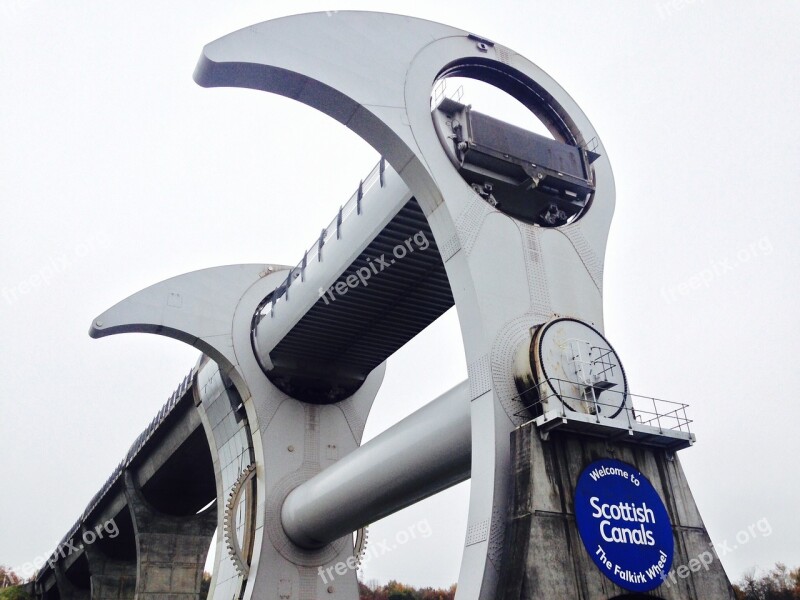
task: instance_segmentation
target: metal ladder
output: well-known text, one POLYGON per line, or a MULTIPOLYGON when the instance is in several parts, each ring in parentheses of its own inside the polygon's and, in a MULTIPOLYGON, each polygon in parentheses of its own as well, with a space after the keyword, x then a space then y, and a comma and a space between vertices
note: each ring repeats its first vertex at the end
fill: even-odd
POLYGON ((602 410, 598 399, 602 392, 616 386, 616 383, 608 380, 609 375, 613 375, 614 369, 618 366, 609 360, 613 353, 610 349, 591 345, 587 340, 569 339, 570 363, 573 365, 583 401, 589 405, 589 413, 598 416, 602 410))

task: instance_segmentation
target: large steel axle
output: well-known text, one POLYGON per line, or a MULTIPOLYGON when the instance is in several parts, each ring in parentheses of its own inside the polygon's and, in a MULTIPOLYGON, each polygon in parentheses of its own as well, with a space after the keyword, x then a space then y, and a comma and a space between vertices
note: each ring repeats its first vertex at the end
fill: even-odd
POLYGON ((471 430, 468 380, 464 381, 293 490, 283 504, 281 516, 285 532, 294 543, 308 549, 318 548, 375 521, 400 510, 469 478, 471 464, 471 430))

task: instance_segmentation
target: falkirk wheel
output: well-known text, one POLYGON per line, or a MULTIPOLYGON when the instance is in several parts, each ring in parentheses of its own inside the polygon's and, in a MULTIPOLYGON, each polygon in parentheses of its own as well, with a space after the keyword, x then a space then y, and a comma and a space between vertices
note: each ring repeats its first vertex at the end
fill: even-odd
MULTIPOLYGON (((675 452, 694 443, 685 406, 652 400, 645 404, 629 390, 622 360, 606 338, 603 321, 603 259, 615 202, 614 178, 604 146, 582 109, 548 74, 511 49, 471 33, 421 19, 369 12, 296 15, 262 23, 227 35, 205 46, 194 76, 199 86, 249 88, 286 96, 325 113, 354 131, 384 157, 296 265, 250 264, 211 268, 174 277, 134 294, 94 319, 90 333, 94 338, 127 332, 157 333, 190 343, 204 354, 192 374, 195 406, 209 416, 220 401, 238 407, 237 427, 206 427, 216 478, 219 543, 209 599, 358 599, 354 538, 366 525, 469 478, 469 513, 456 598, 732 599, 730 584, 713 550, 675 452), (457 308, 469 378, 363 446, 360 442, 373 400, 381 387, 387 358, 453 305, 457 308), (483 81, 516 98, 548 128, 552 139, 516 127, 450 98, 431 97, 436 83, 453 75, 483 81)), ((136 598, 150 597, 138 583, 136 598)))

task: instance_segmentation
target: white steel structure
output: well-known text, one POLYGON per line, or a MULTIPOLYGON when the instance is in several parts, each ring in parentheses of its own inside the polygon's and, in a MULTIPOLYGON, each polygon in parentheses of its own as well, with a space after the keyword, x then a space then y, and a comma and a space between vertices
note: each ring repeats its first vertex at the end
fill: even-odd
POLYGON ((206 45, 194 75, 199 85, 253 88, 287 96, 324 112, 356 132, 385 157, 294 268, 268 264, 219 267, 179 276, 138 292, 98 317, 91 327, 93 337, 132 331, 159 333, 193 344, 211 359, 197 368, 198 405, 209 406, 231 380, 243 402, 249 435, 236 452, 253 459, 243 470, 219 467, 220 513, 230 551, 219 551, 212 591, 216 600, 358 598, 355 569, 330 581, 318 574, 353 559, 352 531, 471 476, 470 507, 457 598, 495 599, 503 567, 512 479, 510 438, 514 430, 534 419, 544 437, 559 427, 605 437, 625 435, 647 444, 675 449, 692 443, 685 414, 662 426, 637 414, 619 358, 603 336, 603 259, 615 202, 614 178, 606 152, 594 128, 573 99, 546 73, 513 50, 465 31, 409 17, 365 12, 299 15, 251 26, 206 45), (359 449, 364 425, 383 378, 385 359, 455 303, 470 378, 359 449), (524 103, 548 128, 553 140, 505 124, 448 98, 432 107, 430 94, 437 82, 452 75, 488 82, 524 103))

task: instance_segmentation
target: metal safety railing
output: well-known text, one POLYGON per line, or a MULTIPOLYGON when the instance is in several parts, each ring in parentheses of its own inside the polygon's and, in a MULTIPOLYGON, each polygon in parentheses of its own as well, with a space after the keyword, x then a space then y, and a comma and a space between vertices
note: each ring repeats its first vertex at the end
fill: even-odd
POLYGON ((464 90, 463 85, 459 85, 453 93, 448 96, 446 96, 448 81, 447 77, 439 80, 434 88, 432 95, 433 97, 433 106, 438 106, 441 100, 446 97, 460 103, 464 95, 464 90))
POLYGON ((322 229, 319 237, 309 249, 305 251, 302 259, 294 268, 290 269, 285 281, 275 289, 266 302, 257 310, 256 323, 267 313, 274 316, 274 308, 277 300, 283 297, 288 301, 291 284, 298 278, 305 281, 305 271, 309 263, 315 259, 320 263, 323 259, 323 248, 330 241, 334 239, 341 239, 343 223, 354 214, 360 216, 363 212, 363 198, 376 184, 385 187, 386 160, 382 157, 365 178, 360 181, 357 190, 344 205, 340 206, 339 210, 328 226, 322 229))
POLYGON ((529 402, 514 414, 531 422, 540 416, 555 410, 560 418, 569 419, 579 413, 591 415, 596 423, 602 423, 601 419, 626 420, 629 429, 634 429, 637 425, 655 428, 660 433, 671 431, 678 431, 689 434, 692 421, 687 415, 687 404, 611 389, 601 389, 575 381, 556 378, 549 378, 521 392, 514 398, 522 402, 529 402))
POLYGON ((618 366, 612 359, 616 355, 612 349, 593 345, 588 340, 574 339, 567 340, 570 351, 570 361, 580 382, 585 385, 593 384, 601 381, 608 382, 609 377, 613 377, 618 366))

